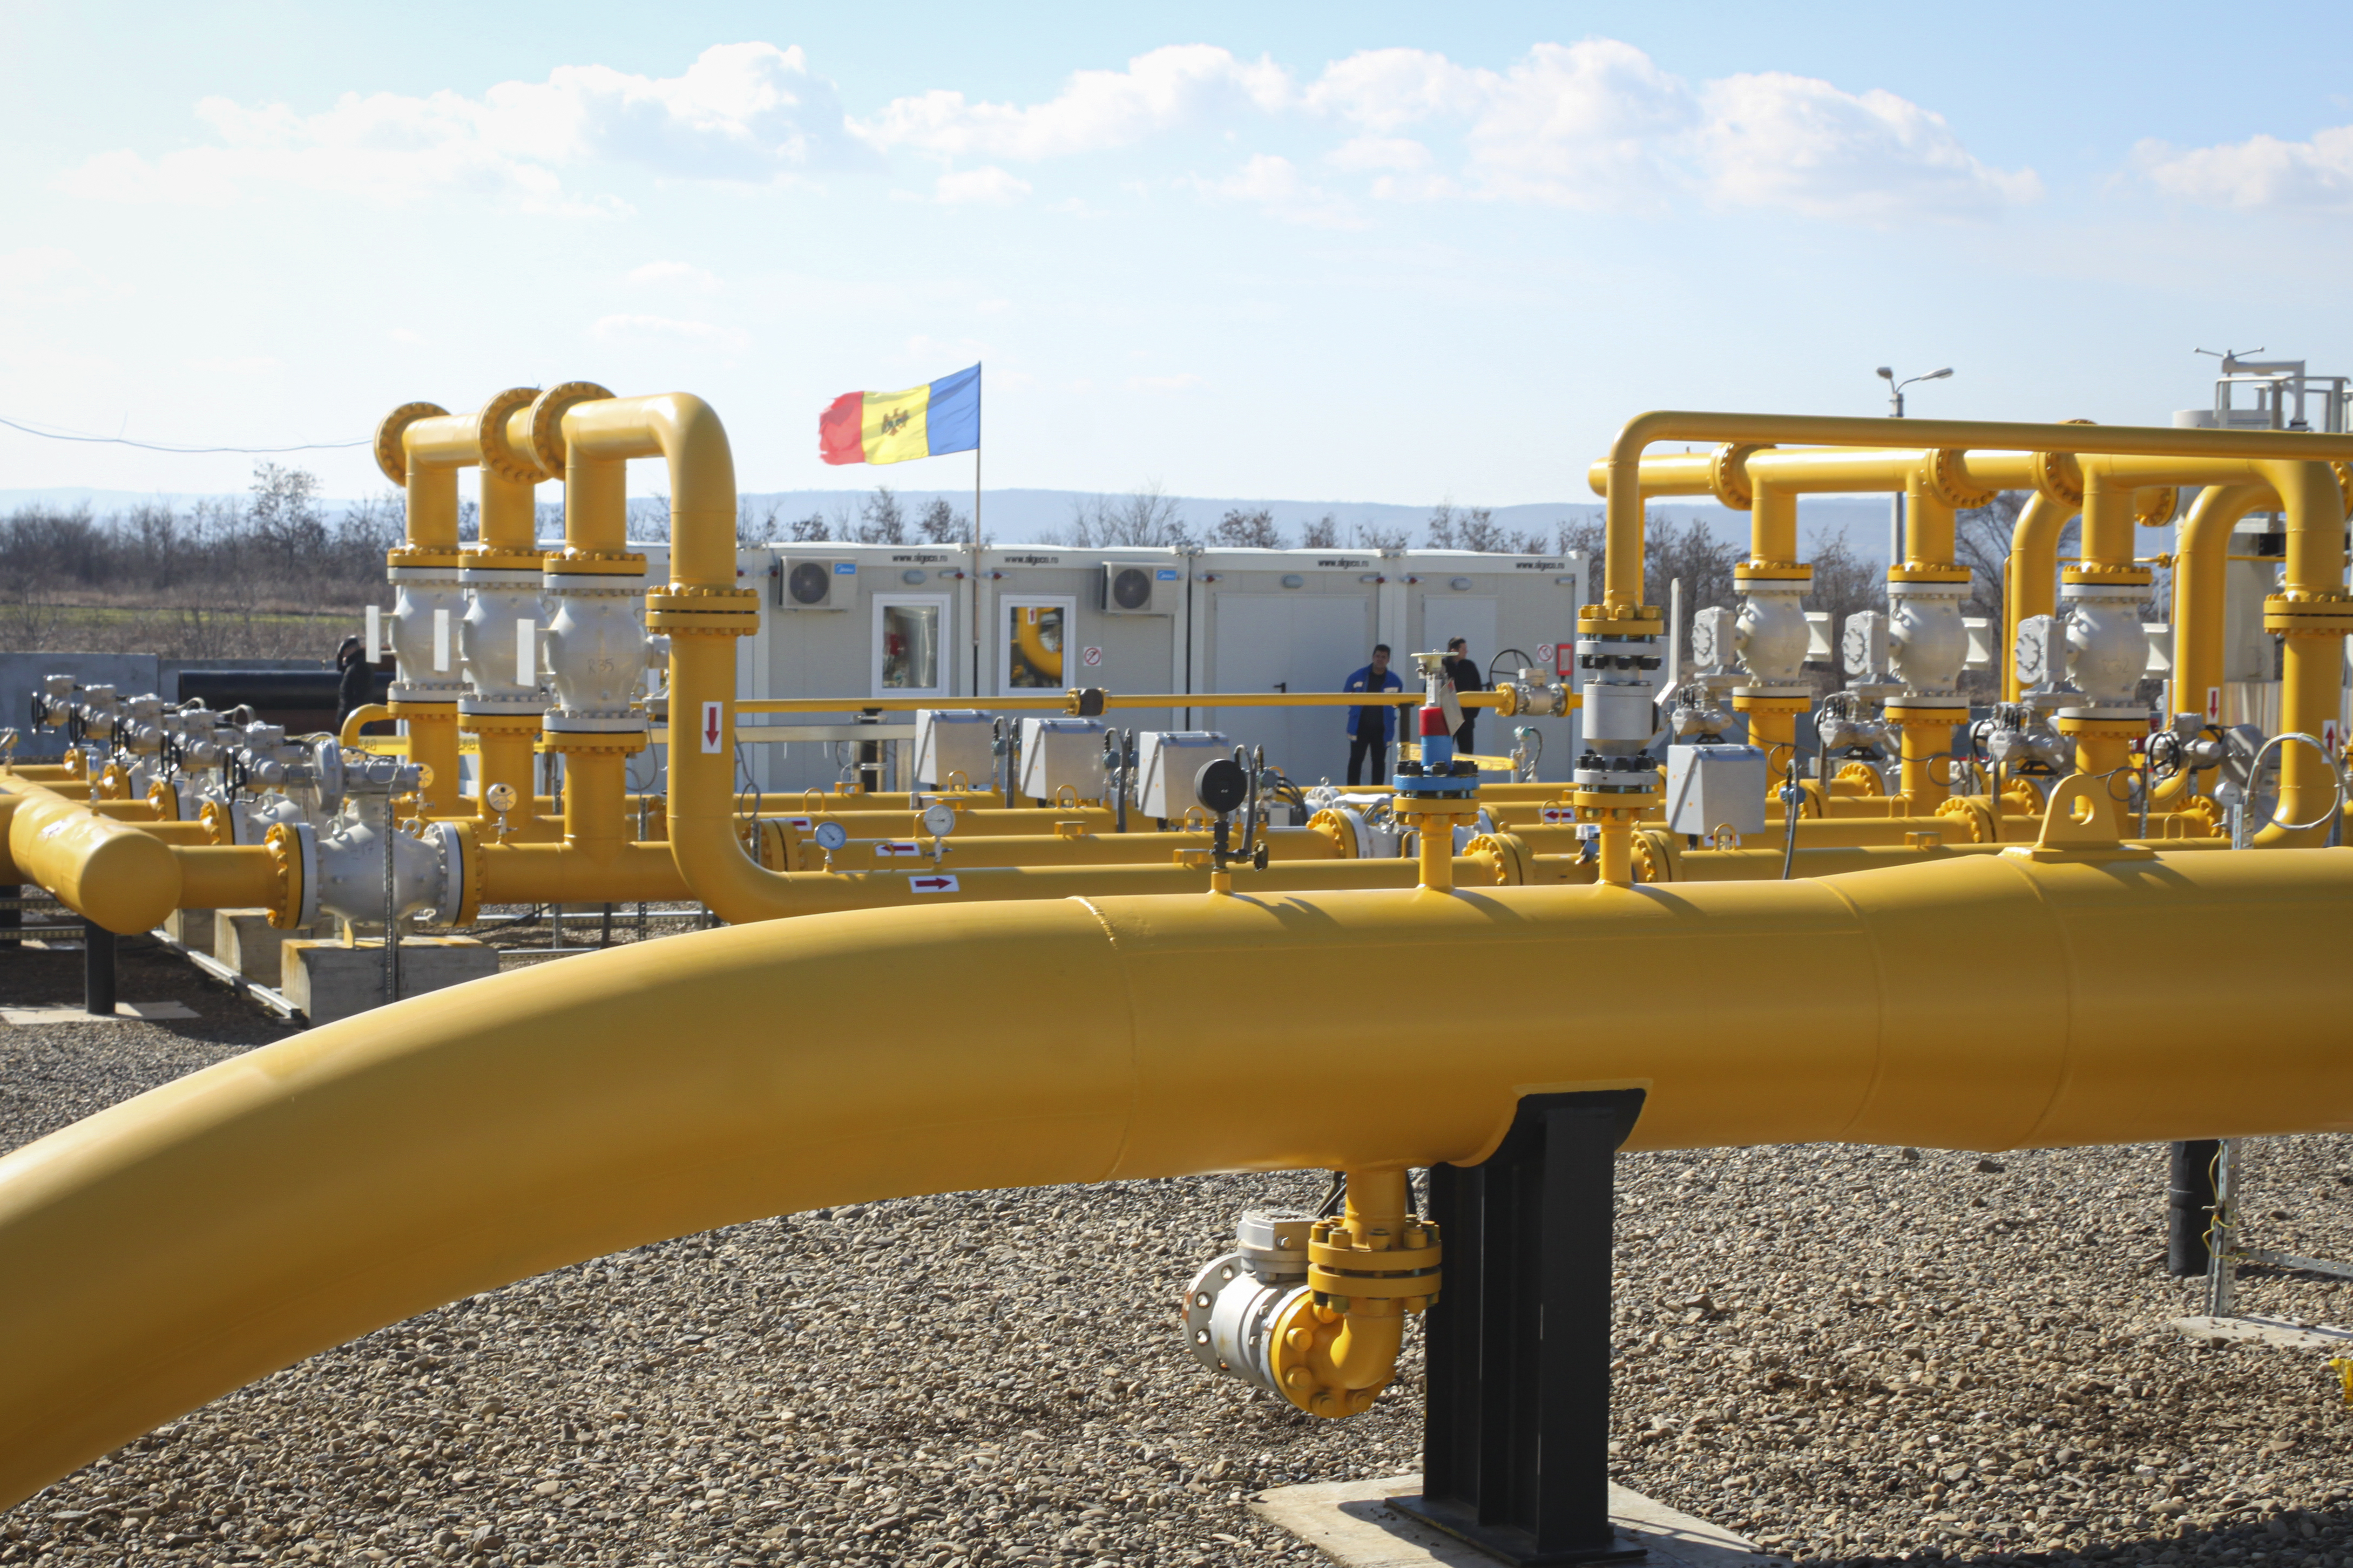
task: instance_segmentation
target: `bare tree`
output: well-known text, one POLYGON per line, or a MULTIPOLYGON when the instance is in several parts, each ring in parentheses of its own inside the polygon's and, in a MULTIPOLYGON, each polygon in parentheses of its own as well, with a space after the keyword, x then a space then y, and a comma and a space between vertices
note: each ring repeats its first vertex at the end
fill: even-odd
POLYGON ((1432 510, 1427 521, 1427 547, 1433 549, 1451 549, 1457 547, 1457 525, 1455 513, 1450 500, 1441 500, 1432 510))
POLYGON ((905 513, 893 490, 887 486, 881 486, 866 497, 861 506, 861 521, 856 536, 858 542, 899 545, 907 543, 905 513))
POLYGON ((814 542, 828 541, 834 537, 827 518, 822 511, 814 511, 806 517, 790 522, 788 531, 790 539, 796 542, 814 542))
POLYGON ((944 498, 934 497, 923 507, 917 520, 918 530, 924 542, 944 544, 963 544, 970 536, 970 519, 967 513, 955 510, 944 498))
POLYGON ((1410 546, 1410 532, 1405 525, 1361 524, 1354 531, 1360 548, 1377 551, 1403 551, 1410 546))
POLYGON ((263 462, 255 466, 251 486, 252 500, 248 514, 252 532, 272 559, 272 564, 292 575, 307 559, 322 552, 328 537, 316 501, 318 477, 305 470, 263 462))
POLYGON ((1094 497, 1074 502, 1070 543, 1080 548, 1116 546, 1192 547, 1198 543, 1183 520, 1181 509, 1155 480, 1121 498, 1094 497))
POLYGON ((1282 548, 1284 541, 1270 510, 1261 508, 1250 512, 1230 508, 1210 531, 1208 542, 1212 546, 1232 548, 1282 548))
POLYGON ((1313 549, 1333 549, 1338 546, 1339 526, 1334 515, 1328 512, 1321 518, 1303 525, 1302 539, 1302 547, 1313 549))

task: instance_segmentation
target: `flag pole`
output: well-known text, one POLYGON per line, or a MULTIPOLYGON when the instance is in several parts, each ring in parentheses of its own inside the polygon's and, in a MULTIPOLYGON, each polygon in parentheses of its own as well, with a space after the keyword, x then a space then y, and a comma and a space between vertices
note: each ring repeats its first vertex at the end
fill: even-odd
POLYGON ((981 642, 979 579, 978 562, 980 546, 982 456, 981 397, 986 378, 976 375, 976 395, 975 492, 970 541, 971 603, 970 620, 971 640, 971 693, 976 700, 980 695, 979 685, 981 642))

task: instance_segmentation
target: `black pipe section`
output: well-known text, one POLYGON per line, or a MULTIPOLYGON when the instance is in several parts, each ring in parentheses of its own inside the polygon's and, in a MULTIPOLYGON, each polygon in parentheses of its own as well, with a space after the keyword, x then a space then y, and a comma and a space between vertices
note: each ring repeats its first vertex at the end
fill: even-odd
POLYGON ((23 925, 22 910, 17 906, 24 894, 21 885, 0 885, 0 929, 16 929, 23 925))
POLYGON ((2168 1275, 2178 1278, 2203 1277, 2210 1271, 2210 1256, 2207 1239, 2215 1202, 2215 1168, 2221 1146, 2217 1139, 2173 1142, 2170 1149, 2167 1212, 2168 1246, 2167 1263, 2168 1275))
POLYGON ((113 932, 88 919, 82 920, 85 963, 85 1010, 90 1016, 111 1018, 117 1014, 116 961, 116 938, 113 932))
POLYGON ((1478 1167, 1435 1166, 1429 1172, 1430 1217, 1439 1224, 1444 1250, 1442 1291, 1426 1313, 1427 1380, 1424 1488, 1419 1497, 1388 1499, 1389 1505, 1514 1564, 1598 1563, 1643 1557, 1641 1545, 1614 1531, 1608 1508, 1614 1159, 1642 1108, 1641 1089, 1527 1096, 1499 1150, 1478 1167))

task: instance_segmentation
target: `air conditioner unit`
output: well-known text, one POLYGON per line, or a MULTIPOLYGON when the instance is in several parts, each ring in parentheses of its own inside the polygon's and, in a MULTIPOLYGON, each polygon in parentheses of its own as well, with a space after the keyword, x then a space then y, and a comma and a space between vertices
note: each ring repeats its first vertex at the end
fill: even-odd
POLYGON ((849 608, 857 596, 857 563, 839 559, 786 557, 781 561, 777 576, 777 603, 783 608, 797 610, 840 610, 849 608))
POLYGON ((1184 570, 1176 564, 1105 563, 1103 612, 1108 615, 1175 615, 1178 610, 1184 570))

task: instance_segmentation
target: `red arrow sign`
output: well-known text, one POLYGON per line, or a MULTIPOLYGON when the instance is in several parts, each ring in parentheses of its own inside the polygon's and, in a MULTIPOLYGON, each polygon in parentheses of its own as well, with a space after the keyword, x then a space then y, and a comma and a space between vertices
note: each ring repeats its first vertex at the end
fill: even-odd
POLYGON ((959 890, 957 879, 955 876, 936 876, 913 879, 910 885, 916 890, 923 892, 940 892, 959 890))
POLYGON ((718 701, 706 701, 702 706, 702 751, 705 753, 716 753, 721 751, 720 739, 723 705, 718 701))

